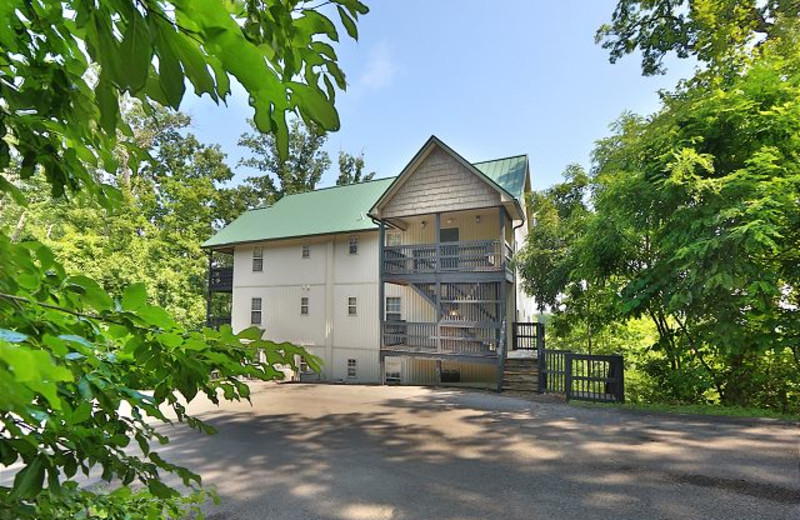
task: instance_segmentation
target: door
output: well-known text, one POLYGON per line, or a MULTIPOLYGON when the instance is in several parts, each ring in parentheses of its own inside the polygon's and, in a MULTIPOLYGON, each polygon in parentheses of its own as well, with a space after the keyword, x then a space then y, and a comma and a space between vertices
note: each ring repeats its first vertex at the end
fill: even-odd
MULTIPOLYGON (((442 269, 449 270, 458 270, 458 253, 459 249, 457 245, 447 246, 441 246, 441 253, 442 257, 441 262, 442 269)), ((455 242, 459 241, 459 228, 441 228, 439 236, 439 242, 443 243, 455 242)))

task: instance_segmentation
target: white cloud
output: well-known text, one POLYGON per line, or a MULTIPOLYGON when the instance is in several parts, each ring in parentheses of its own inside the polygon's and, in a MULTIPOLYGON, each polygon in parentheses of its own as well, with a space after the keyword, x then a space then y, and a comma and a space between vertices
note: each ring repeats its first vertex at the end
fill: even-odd
POLYGON ((359 85, 367 89, 378 89, 390 85, 396 75, 398 70, 392 55, 392 49, 384 41, 374 46, 370 51, 368 60, 364 71, 359 79, 359 85))

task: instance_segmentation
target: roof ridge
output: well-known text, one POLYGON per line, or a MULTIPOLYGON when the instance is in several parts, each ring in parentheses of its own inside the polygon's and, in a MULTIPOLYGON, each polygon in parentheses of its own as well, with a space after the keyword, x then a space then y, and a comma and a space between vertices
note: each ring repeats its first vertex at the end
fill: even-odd
POLYGON ((325 186, 325 187, 316 188, 312 190, 286 195, 277 202, 284 200, 290 197, 313 194, 318 192, 340 188, 354 187, 360 185, 369 183, 394 179, 396 176, 392 177, 388 177, 374 178, 369 180, 363 181, 357 183, 353 183, 342 185, 325 186))
POLYGON ((520 157, 526 157, 529 155, 525 153, 521 154, 518 154, 506 156, 494 159, 479 161, 472 163, 474 165, 486 163, 491 162, 497 162, 503 160, 520 157))

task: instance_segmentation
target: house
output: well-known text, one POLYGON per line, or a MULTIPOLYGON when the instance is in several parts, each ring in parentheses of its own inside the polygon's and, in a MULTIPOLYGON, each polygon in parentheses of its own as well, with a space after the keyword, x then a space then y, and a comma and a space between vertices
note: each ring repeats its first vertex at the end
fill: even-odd
POLYGON ((210 293, 230 294, 230 316, 218 316, 209 304, 209 323, 229 322, 235 331, 254 325, 264 328, 266 338, 299 344, 323 360, 322 380, 369 383, 432 384, 440 382, 498 386, 514 322, 531 322, 534 302, 522 292, 510 259, 527 237, 529 222, 523 199, 530 190, 529 161, 524 155, 471 164, 433 135, 398 176, 286 196, 269 208, 248 211, 202 245, 210 252, 210 293))

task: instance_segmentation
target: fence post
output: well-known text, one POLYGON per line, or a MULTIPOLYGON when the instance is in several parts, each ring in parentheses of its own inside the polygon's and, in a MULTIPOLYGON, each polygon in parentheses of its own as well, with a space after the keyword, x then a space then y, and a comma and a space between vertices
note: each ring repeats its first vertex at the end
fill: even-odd
POLYGON ((547 386, 547 374, 546 372, 547 366, 546 362, 544 324, 539 322, 536 323, 537 347, 538 369, 538 393, 545 393, 547 386))
POLYGON ((617 356, 619 378, 617 399, 619 403, 624 403, 625 398, 624 393, 624 359, 622 355, 617 356))
POLYGON ((564 354, 565 370, 565 397, 568 402, 572 397, 572 380, 573 360, 573 356, 572 352, 568 352, 564 354))

